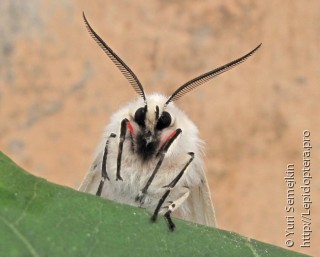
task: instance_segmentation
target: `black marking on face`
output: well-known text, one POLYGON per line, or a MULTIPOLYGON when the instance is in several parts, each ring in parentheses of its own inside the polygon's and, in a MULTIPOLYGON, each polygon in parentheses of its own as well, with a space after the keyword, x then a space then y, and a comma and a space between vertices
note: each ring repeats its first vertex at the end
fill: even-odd
POLYGON ((151 132, 146 132, 148 133, 139 133, 136 138, 137 151, 136 151, 139 156, 141 156, 144 161, 148 160, 156 154, 160 142, 158 138, 151 135, 151 132))
POLYGON ((159 108, 160 107, 156 106, 155 117, 156 120, 160 119, 159 118, 159 108))

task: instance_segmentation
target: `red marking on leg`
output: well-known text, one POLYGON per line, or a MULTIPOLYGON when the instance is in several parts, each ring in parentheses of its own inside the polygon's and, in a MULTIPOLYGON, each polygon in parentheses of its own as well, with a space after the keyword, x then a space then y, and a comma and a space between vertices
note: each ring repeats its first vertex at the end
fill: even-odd
POLYGON ((168 142, 172 137, 174 137, 177 132, 176 130, 172 132, 167 138, 164 143, 168 142))
POLYGON ((176 135, 177 131, 175 129, 165 140, 161 142, 160 147, 160 148, 166 144, 170 139, 176 135))
POLYGON ((127 127, 129 130, 131 135, 133 135, 134 130, 130 122, 131 121, 127 121, 126 123, 127 127))

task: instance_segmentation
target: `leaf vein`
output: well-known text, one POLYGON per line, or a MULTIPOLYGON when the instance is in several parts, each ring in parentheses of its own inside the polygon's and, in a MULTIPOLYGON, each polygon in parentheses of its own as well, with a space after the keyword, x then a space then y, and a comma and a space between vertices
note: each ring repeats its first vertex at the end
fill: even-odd
POLYGON ((26 214, 28 209, 33 201, 37 195, 36 192, 38 183, 37 181, 34 185, 34 187, 33 194, 31 198, 28 202, 26 206, 19 217, 18 217, 14 223, 14 225, 18 225, 20 221, 24 218, 26 214))
POLYGON ((9 227, 12 231, 22 242, 27 248, 30 252, 32 256, 36 257, 40 257, 40 255, 39 255, 31 244, 23 234, 21 234, 19 230, 12 224, 2 217, 0 215, 0 219, 4 222, 3 223, 9 227))

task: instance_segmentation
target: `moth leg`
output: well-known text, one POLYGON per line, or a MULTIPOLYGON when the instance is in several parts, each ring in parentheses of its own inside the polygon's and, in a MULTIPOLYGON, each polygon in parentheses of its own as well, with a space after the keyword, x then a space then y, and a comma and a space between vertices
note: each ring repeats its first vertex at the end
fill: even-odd
POLYGON ((102 174, 101 175, 101 180, 98 189, 96 193, 97 196, 101 196, 101 193, 104 185, 105 179, 110 180, 108 175, 107 172, 106 165, 108 152, 109 140, 116 137, 116 134, 112 133, 111 133, 106 142, 104 152, 102 164, 102 168, 101 170, 102 174))
POLYGON ((167 141, 164 144, 160 149, 156 156, 159 156, 160 154, 160 158, 154 170, 143 189, 141 190, 135 200, 138 201, 140 201, 141 204, 143 204, 148 189, 162 164, 164 158, 169 148, 178 136, 181 134, 182 130, 181 129, 177 129, 168 137, 167 141))
POLYGON ((174 201, 170 201, 168 206, 162 207, 165 208, 169 211, 166 212, 173 212, 178 209, 181 205, 188 197, 190 193, 190 192, 189 188, 185 187, 183 187, 187 190, 181 197, 174 201))
POLYGON ((127 130, 128 129, 129 129, 131 137, 131 141, 132 139, 132 133, 133 129, 128 119, 124 118, 121 123, 120 134, 120 139, 118 149, 117 164, 116 181, 121 180, 121 181, 123 180, 120 174, 121 166, 122 153, 123 149, 123 144, 126 136, 127 130))
POLYGON ((172 220, 171 217, 171 213, 172 213, 181 206, 181 205, 188 197, 190 193, 189 189, 186 190, 188 191, 181 196, 181 197, 174 201, 170 202, 169 206, 163 207, 167 209, 167 210, 164 215, 165 219, 167 220, 169 229, 172 231, 175 229, 175 225, 172 220))
MULTIPOLYGON (((194 154, 193 152, 189 152, 190 158, 183 168, 179 173, 172 181, 171 183, 164 187, 168 188, 164 194, 159 201, 154 213, 151 218, 152 221, 155 222, 159 213, 160 210, 164 202, 172 190, 181 178, 187 168, 193 160, 194 158, 194 154)), ((181 204, 188 196, 187 194, 184 194, 182 198, 180 198, 175 202, 181 204)), ((169 223, 169 227, 171 230, 171 226, 172 227, 170 223, 173 223, 172 220, 170 222, 168 219, 169 216, 172 211, 169 208, 169 212, 167 212, 165 216, 167 219, 169 223)), ((174 206, 171 206, 171 208, 177 208, 173 202, 174 206)))
POLYGON ((168 226, 170 230, 170 231, 174 231, 175 227, 176 227, 171 218, 171 211, 167 211, 164 215, 165 219, 167 220, 168 226))

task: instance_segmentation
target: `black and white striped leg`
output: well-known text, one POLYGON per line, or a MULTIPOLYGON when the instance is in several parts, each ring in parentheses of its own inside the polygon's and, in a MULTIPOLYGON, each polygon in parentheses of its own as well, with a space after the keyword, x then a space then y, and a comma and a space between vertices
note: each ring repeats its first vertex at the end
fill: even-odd
MULTIPOLYGON (((168 188, 164 194, 159 201, 157 206, 151 218, 152 221, 155 222, 159 213, 160 210, 164 202, 169 195, 171 191, 179 181, 183 175, 185 171, 190 164, 193 160, 194 158, 194 154, 193 152, 189 152, 190 158, 183 168, 179 173, 172 181, 169 185, 168 185, 164 187, 168 188)), ((170 212, 166 216, 170 215, 171 211, 177 209, 176 204, 182 205, 181 204, 188 196, 189 192, 187 192, 187 193, 177 200, 175 204, 174 201, 171 205, 172 210, 170 210, 170 204, 168 208, 170 212)))
POLYGON ((160 155, 160 158, 154 170, 143 189, 141 190, 135 200, 140 202, 141 206, 143 203, 148 189, 157 173, 158 173, 159 169, 161 166, 164 158, 169 148, 178 136, 181 134, 182 130, 180 129, 176 129, 175 132, 169 140, 162 146, 157 154, 157 156, 160 155))
POLYGON ((174 231, 175 227, 176 227, 171 218, 171 211, 167 211, 164 215, 165 218, 168 224, 168 226, 170 230, 170 231, 174 231))
POLYGON ((172 231, 174 230, 175 226, 172 220, 171 219, 171 213, 172 213, 181 206, 181 205, 188 197, 190 193, 189 189, 188 188, 184 188, 187 190, 181 197, 174 201, 170 201, 168 206, 162 207, 168 210, 165 212, 164 216, 166 219, 167 220, 169 229, 172 231))
POLYGON ((106 142, 104 152, 103 158, 102 162, 101 179, 98 189, 96 193, 97 196, 101 196, 101 193, 104 185, 105 179, 110 180, 108 175, 107 172, 106 166, 108 151, 109 142, 111 138, 115 138, 117 136, 113 133, 111 133, 106 142))
POLYGON ((123 145, 125 138, 127 130, 127 122, 129 122, 127 118, 123 119, 121 123, 120 134, 120 139, 118 148, 117 165, 116 181, 121 180, 121 181, 123 180, 120 174, 121 168, 121 161, 122 157, 123 145))

